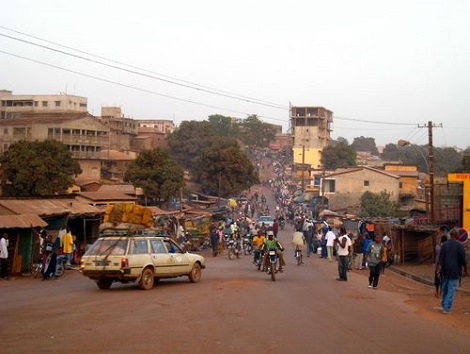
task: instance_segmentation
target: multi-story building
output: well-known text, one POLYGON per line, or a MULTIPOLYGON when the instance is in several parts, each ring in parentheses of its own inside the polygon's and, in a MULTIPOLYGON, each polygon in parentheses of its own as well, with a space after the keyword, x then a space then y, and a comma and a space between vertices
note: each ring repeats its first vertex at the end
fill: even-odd
POLYGON ((25 140, 28 141, 42 141, 49 139, 59 141, 66 145, 73 158, 77 159, 83 171, 80 177, 84 179, 100 179, 101 169, 101 151, 109 148, 109 128, 102 124, 94 117, 87 113, 47 113, 39 114, 31 113, 29 114, 22 114, 21 118, 10 119, 6 120, 0 120, 0 154, 3 154, 9 147, 13 143, 25 140))
POLYGON ((170 133, 174 132, 175 128, 174 122, 170 120, 157 119, 153 120, 143 120, 140 119, 136 120, 139 128, 152 128, 157 133, 162 133, 166 135, 170 134, 170 133))
POLYGON ((11 119, 19 117, 25 113, 43 113, 45 112, 64 113, 78 112, 87 113, 87 98, 63 93, 58 95, 14 95, 12 91, 4 90, 0 90, 0 119, 11 119))
POLYGON ((290 106, 290 113, 291 131, 293 139, 293 163, 295 167, 295 176, 302 181, 302 189, 311 184, 312 176, 311 178, 312 171, 320 171, 322 167, 321 158, 323 149, 327 147, 331 140, 331 124, 333 120, 333 112, 323 107, 297 106, 290 106))

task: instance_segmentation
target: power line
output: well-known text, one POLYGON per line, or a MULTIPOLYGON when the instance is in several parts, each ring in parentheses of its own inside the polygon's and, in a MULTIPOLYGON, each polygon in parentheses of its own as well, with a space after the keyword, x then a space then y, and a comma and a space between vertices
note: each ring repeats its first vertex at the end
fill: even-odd
MULTIPOLYGON (((221 107, 210 105, 195 101, 184 99, 177 97, 164 94, 149 90, 107 79, 92 75, 69 69, 64 68, 56 65, 44 62, 34 59, 26 57, 0 50, 0 54, 1 53, 32 62, 46 66, 61 70, 82 76, 105 82, 139 91, 172 99, 177 100, 183 102, 195 104, 202 106, 228 111, 235 113, 244 114, 248 116, 252 114, 244 112, 228 109, 221 107)), ((285 122, 285 119, 281 119, 267 116, 257 115, 258 117, 276 121, 280 121, 285 122)))
POLYGON ((242 101, 284 110, 288 110, 287 107, 271 102, 245 96, 213 88, 168 76, 163 74, 157 73, 128 64, 110 59, 64 45, 37 37, 21 32, 13 30, 3 26, 0 26, 2 28, 32 38, 56 45, 60 47, 65 48, 94 57, 142 71, 142 72, 126 69, 121 67, 85 57, 29 41, 16 37, 1 33, 0 35, 7 38, 45 49, 76 58, 130 73, 161 81, 175 85, 220 96, 226 97, 242 101), (167 78, 158 77, 154 75, 159 75, 167 78), (143 72, 149 73, 153 75, 145 74, 143 72))

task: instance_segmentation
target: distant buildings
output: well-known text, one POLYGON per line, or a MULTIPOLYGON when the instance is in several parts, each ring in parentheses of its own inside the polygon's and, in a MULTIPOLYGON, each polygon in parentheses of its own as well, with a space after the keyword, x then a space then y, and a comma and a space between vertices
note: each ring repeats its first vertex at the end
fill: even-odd
POLYGON ((290 106, 290 118, 293 141, 293 162, 295 167, 296 177, 301 180, 302 189, 308 188, 313 190, 309 184, 312 179, 312 171, 318 171, 322 169, 321 157, 323 149, 329 145, 331 140, 331 124, 333 121, 333 112, 323 107, 301 106, 290 106))
POLYGON ((138 152, 147 149, 153 149, 157 147, 166 147, 168 134, 174 131, 175 127, 171 120, 141 120, 124 117, 120 107, 103 107, 100 118, 87 113, 87 98, 68 94, 50 95, 16 95, 7 90, 0 90, 0 154, 4 153, 11 144, 24 140, 29 141, 52 139, 62 142, 79 162, 83 172, 77 179, 81 183, 109 179, 113 181, 122 182, 126 166, 135 158, 138 152))
POLYGON ((78 96, 65 94, 53 95, 14 95, 12 91, 4 90, 0 90, 0 119, 11 119, 16 118, 25 113, 65 113, 76 112, 87 113, 87 98, 78 96))

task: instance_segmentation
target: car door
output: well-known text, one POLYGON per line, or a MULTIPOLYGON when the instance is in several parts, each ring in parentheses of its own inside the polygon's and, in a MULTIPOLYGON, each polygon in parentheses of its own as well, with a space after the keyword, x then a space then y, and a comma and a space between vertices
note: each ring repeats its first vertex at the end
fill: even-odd
POLYGON ((166 247, 171 258, 173 269, 172 267, 173 274, 181 275, 184 274, 188 274, 190 270, 190 258, 187 252, 183 252, 179 246, 172 240, 168 239, 163 240, 166 247))
POLYGON ((133 238, 130 240, 130 244, 128 256, 130 271, 131 275, 135 277, 140 276, 144 267, 152 261, 150 256, 148 243, 147 239, 139 238, 133 238))
POLYGON ((155 275, 158 277, 162 277, 169 276, 173 275, 173 257, 168 253, 167 249, 164 244, 162 239, 150 239, 151 249, 151 255, 153 263, 155 267, 155 275))

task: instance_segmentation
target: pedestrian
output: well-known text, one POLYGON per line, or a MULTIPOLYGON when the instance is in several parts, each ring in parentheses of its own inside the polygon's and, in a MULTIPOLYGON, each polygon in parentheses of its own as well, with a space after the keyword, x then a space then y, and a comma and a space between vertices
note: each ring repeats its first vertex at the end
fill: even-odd
POLYGON ((350 241, 351 241, 351 245, 348 256, 348 271, 352 269, 354 261, 354 251, 353 253, 354 246, 356 241, 352 233, 348 233, 347 235, 350 241))
POLYGON ((458 232, 456 229, 452 229, 449 233, 450 239, 443 244, 440 250, 439 259, 439 274, 441 275, 442 291, 442 299, 441 303, 442 311, 445 315, 449 313, 453 304, 455 292, 462 274, 462 267, 464 270, 464 274, 467 275, 467 269, 466 256, 464 248, 458 240, 458 232))
POLYGON ((363 250, 363 262, 362 267, 364 268, 368 268, 367 259, 366 254, 367 256, 367 250, 372 241, 370 238, 369 234, 366 232, 365 234, 364 232, 363 250))
POLYGON ((380 268, 381 274, 384 274, 386 266, 387 266, 388 258, 388 249, 386 243, 382 238, 383 249, 383 253, 381 261, 381 266, 380 268))
POLYGON ((0 266, 1 268, 0 273, 0 277, 4 279, 8 279, 8 253, 9 237, 7 233, 3 233, 1 238, 0 241, 0 266))
POLYGON ((363 261, 364 257, 363 256, 363 252, 364 236, 360 234, 358 234, 354 242, 353 248, 354 252, 354 261, 355 269, 358 270, 362 270, 364 269, 363 265, 363 261))
POLYGON ((63 253, 66 257, 66 264, 67 268, 70 268, 73 254, 73 237, 71 233, 69 227, 68 229, 67 227, 66 232, 62 237, 62 241, 61 239, 63 253))
POLYGON ((305 243, 306 247, 307 257, 310 257, 310 254, 313 253, 313 236, 312 232, 313 224, 309 219, 305 219, 302 229, 303 235, 305 239, 305 243))
POLYGON ((326 241, 327 253, 328 260, 331 262, 333 261, 334 248, 336 237, 336 236, 332 230, 331 227, 328 227, 328 231, 325 236, 326 241))
POLYGON ((217 256, 218 252, 219 252, 218 247, 219 235, 217 225, 214 223, 213 222, 209 228, 210 238, 210 239, 212 250, 212 252, 214 257, 217 256))
POLYGON ((43 246, 43 280, 45 280, 54 277, 56 274, 57 257, 56 250, 56 244, 52 240, 52 236, 45 234, 45 230, 43 230, 45 236, 43 246))
POLYGON ((439 298, 441 293, 442 288, 441 287, 441 279, 440 270, 439 259, 440 251, 442 246, 447 240, 447 235, 442 235, 441 237, 440 244, 437 244, 435 248, 435 270, 434 279, 435 293, 435 297, 439 298))
POLYGON ((352 245, 351 240, 348 236, 345 228, 341 226, 339 233, 339 237, 334 241, 338 246, 337 255, 338 253, 338 269, 339 277, 335 280, 340 281, 347 281, 347 274, 349 262, 349 254, 351 250, 352 245))
POLYGON ((383 250, 384 248, 379 235, 375 235, 374 242, 370 243, 367 249, 366 256, 366 260, 368 264, 370 270, 369 279, 369 288, 377 289, 379 280, 381 263, 383 254, 383 250))

